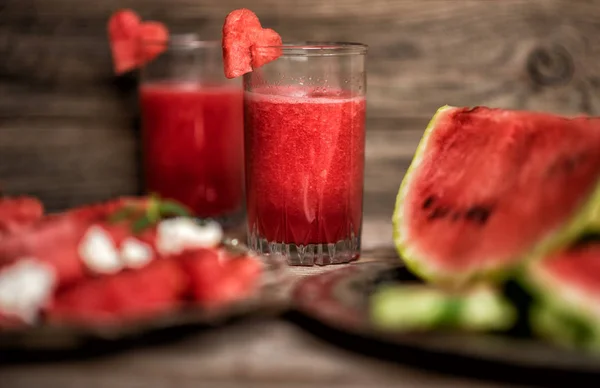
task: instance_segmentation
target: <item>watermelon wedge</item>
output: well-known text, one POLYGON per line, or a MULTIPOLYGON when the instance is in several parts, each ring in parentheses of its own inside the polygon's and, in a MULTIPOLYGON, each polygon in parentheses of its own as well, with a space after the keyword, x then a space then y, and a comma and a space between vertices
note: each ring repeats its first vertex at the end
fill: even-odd
POLYGON ((541 257, 551 251, 566 246, 588 229, 595 228, 600 218, 600 118, 579 117, 567 118, 547 113, 493 109, 485 107, 463 108, 444 106, 437 111, 426 129, 410 166, 401 184, 392 221, 396 248, 412 272, 432 282, 458 286, 480 279, 499 280, 529 257, 541 257))
POLYGON ((533 262, 528 266, 528 270, 523 279, 526 288, 530 290, 537 302, 531 312, 532 329, 538 336, 562 346, 600 351, 600 242, 595 242, 556 253, 545 259, 533 262))
POLYGON ((224 23, 222 40, 224 67, 226 78, 235 78, 252 71, 278 58, 281 54, 281 49, 276 46, 282 46, 282 40, 278 33, 271 29, 267 29, 263 28, 257 16, 251 11, 247 9, 237 9, 228 14, 224 23))
POLYGON ((166 50, 169 37, 168 31, 164 24, 159 22, 154 21, 142 22, 140 17, 134 11, 127 9, 122 9, 114 13, 108 21, 108 34, 113 61, 113 68, 115 73, 119 75, 140 67, 155 58, 166 50))

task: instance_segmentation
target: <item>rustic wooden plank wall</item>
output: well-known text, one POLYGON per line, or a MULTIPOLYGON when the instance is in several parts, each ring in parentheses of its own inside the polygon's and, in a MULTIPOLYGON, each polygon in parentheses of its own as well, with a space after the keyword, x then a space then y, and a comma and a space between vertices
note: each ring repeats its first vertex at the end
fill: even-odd
POLYGON ((368 131, 366 216, 389 220, 395 193, 427 119, 443 104, 492 106, 550 111, 567 114, 600 112, 600 1, 584 0, 301 0, 94 0, 0 0, 0 185, 7 194, 29 193, 39 195, 52 210, 118 195, 139 192, 136 132, 136 80, 134 76, 117 79, 112 75, 105 25, 110 14, 119 7, 131 7, 147 19, 163 20, 174 32, 197 31, 208 39, 218 38, 223 19, 229 11, 241 7, 253 8, 265 26, 276 28, 286 40, 340 40, 365 42, 370 46, 368 69, 368 131))

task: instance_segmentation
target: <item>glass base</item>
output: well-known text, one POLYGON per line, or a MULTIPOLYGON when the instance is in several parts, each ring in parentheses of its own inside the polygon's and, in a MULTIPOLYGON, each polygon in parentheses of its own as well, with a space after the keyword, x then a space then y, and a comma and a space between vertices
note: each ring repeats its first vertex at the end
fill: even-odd
POLYGON ((250 249, 258 254, 275 255, 282 255, 290 266, 310 266, 319 265, 319 266, 348 263, 359 259, 360 255, 360 238, 355 236, 333 243, 313 244, 301 245, 271 242, 257 234, 252 233, 248 235, 248 245, 250 249))
POLYGON ((203 217, 205 216, 196 216, 197 219, 202 220, 213 220, 217 222, 226 230, 233 229, 237 229, 245 224, 245 214, 243 209, 242 209, 229 213, 224 214, 217 216, 203 217))

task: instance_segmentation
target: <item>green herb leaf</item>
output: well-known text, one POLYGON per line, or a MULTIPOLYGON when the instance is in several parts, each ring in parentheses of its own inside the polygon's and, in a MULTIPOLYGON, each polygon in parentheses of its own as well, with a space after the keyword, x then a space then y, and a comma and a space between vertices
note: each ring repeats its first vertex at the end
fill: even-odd
POLYGON ((134 234, 138 234, 145 229, 154 223, 148 216, 149 215, 144 215, 136 220, 133 224, 132 226, 132 230, 134 234))
POLYGON ((149 219, 153 223, 159 220, 160 218, 160 212, 159 208, 160 204, 160 198, 159 196, 155 194, 151 194, 146 212, 146 214, 149 219))
MULTIPOLYGON (((155 193, 149 194, 149 199, 146 207, 143 212, 143 216, 137 219, 132 226, 132 230, 136 235, 145 229, 155 224, 165 217, 171 215, 186 217, 190 217, 191 215, 189 210, 182 205, 174 201, 165 200, 161 200, 159 195, 155 193)), ((130 209, 130 211, 125 214, 119 214, 119 218, 125 218, 131 215, 136 209, 130 209)))
POLYGON ((188 209, 176 202, 172 201, 163 201, 158 205, 159 212, 161 216, 168 215, 174 215, 184 217, 190 217, 190 213, 188 209))
POLYGON ((135 212, 135 208, 132 205, 124 207, 123 208, 110 215, 108 219, 108 222, 112 224, 117 223, 124 220, 128 218, 135 212))

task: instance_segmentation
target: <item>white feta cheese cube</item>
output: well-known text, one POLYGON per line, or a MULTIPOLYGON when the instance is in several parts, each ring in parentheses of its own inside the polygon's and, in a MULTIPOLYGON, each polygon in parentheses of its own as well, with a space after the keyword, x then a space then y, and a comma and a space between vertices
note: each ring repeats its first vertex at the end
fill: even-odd
POLYGON ((123 267, 123 263, 121 262, 119 253, 110 235, 100 226, 94 225, 89 228, 79 246, 79 254, 85 265, 91 270, 97 273, 106 274, 113 274, 119 272, 123 267))
POLYGON ((120 256, 124 265, 130 268, 139 268, 143 267, 152 261, 154 254, 151 246, 133 237, 127 237, 122 243, 120 256))
POLYGON ((158 225, 157 230, 157 250, 163 255, 171 255, 180 253, 186 249, 201 248, 209 248, 219 245, 223 237, 223 230, 220 224, 214 221, 210 221, 202 225, 189 218, 178 217, 161 221, 158 225))
POLYGON ((54 269, 49 265, 33 258, 22 258, 14 264, 3 269, 0 273, 0 313, 10 316, 15 316, 27 323, 33 323, 42 308, 50 298, 53 293, 57 281, 54 269))

